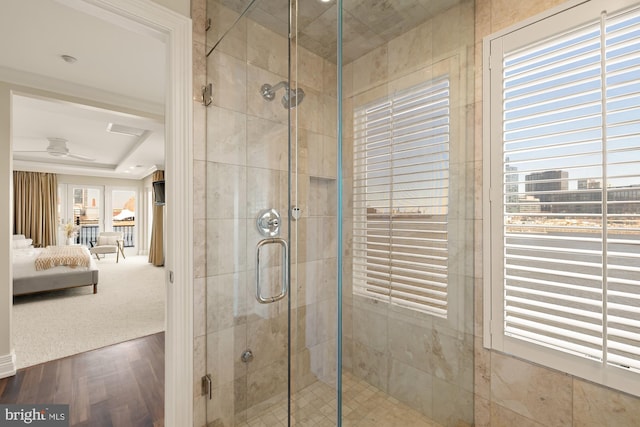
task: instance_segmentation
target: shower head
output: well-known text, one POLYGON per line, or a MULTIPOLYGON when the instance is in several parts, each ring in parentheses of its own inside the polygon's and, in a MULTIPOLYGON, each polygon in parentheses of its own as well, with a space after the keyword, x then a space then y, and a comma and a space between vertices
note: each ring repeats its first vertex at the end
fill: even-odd
POLYGON ((304 91, 301 88, 291 89, 286 81, 281 81, 275 85, 265 84, 262 85, 260 90, 261 94, 265 100, 272 101, 275 97, 276 91, 283 87, 285 88, 285 93, 281 101, 284 108, 291 109, 295 107, 300 103, 301 103, 305 95, 304 91))
POLYGON ((284 96, 283 96, 281 101, 284 108, 289 109, 295 108, 297 105, 303 101, 305 94, 302 88, 298 88, 294 90, 290 89, 286 91, 284 96))

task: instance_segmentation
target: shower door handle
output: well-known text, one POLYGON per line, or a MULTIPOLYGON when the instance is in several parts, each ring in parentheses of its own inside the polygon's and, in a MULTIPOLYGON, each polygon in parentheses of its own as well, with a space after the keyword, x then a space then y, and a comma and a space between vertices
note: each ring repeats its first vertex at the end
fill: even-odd
POLYGON ((269 239, 264 239, 258 242, 256 249, 256 297, 259 303, 263 304, 272 303, 281 300, 287 295, 289 278, 288 275, 288 245, 285 239, 279 238, 267 238, 269 239), (280 293, 274 296, 263 296, 261 291, 260 268, 260 251, 262 247, 269 244, 279 244, 282 248, 282 273, 280 293))

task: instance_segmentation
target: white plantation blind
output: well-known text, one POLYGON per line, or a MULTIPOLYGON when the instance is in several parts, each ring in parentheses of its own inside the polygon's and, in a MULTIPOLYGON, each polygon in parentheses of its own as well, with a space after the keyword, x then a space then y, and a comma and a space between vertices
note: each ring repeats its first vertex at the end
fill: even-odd
POLYGON ((640 80, 640 8, 607 20, 605 37, 606 49, 605 73, 606 113, 606 176, 607 202, 605 208, 607 213, 606 254, 606 306, 607 362, 640 370, 640 80))
POLYGON ((354 138, 354 202, 353 265, 354 293, 386 301, 392 304, 445 317, 447 313, 447 276, 448 260, 447 227, 449 177, 450 91, 448 78, 440 78, 368 105, 355 111, 354 138))
POLYGON ((502 258, 501 271, 495 275, 502 278, 499 291, 502 296, 502 332, 508 337, 597 361, 614 369, 640 371, 640 142, 640 9, 606 14, 594 13, 591 21, 563 32, 556 28, 556 34, 515 49, 502 51, 498 72, 501 76, 500 103, 500 130, 502 209, 498 220, 502 229, 500 245, 493 247, 491 256, 502 258))

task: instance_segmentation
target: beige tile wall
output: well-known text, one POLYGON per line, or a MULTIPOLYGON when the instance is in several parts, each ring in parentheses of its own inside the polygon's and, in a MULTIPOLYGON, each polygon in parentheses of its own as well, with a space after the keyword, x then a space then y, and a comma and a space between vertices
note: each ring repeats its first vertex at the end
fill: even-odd
POLYGON ((353 113, 357 107, 445 74, 449 76, 451 83, 451 124, 449 212, 449 319, 443 319, 389 305, 381 302, 352 295, 351 275, 352 251, 350 238, 345 243, 345 273, 343 277, 345 369, 444 426, 472 425, 473 415, 473 246, 467 236, 473 236, 473 181, 474 177, 473 140, 473 55, 473 2, 466 1, 366 54, 345 66, 343 72, 343 116, 344 200, 345 237, 350 237, 352 213, 351 196, 353 145, 353 113))
POLYGON ((475 421, 477 427, 509 427, 594 426, 627 427, 640 425, 640 399, 578 379, 565 374, 484 349, 482 345, 482 219, 482 38, 563 3, 559 0, 520 1, 504 0, 476 0, 475 28, 476 34, 475 56, 476 60, 475 130, 476 138, 475 158, 476 162, 475 215, 477 225, 475 229, 475 272, 476 278, 475 295, 475 335, 475 421))

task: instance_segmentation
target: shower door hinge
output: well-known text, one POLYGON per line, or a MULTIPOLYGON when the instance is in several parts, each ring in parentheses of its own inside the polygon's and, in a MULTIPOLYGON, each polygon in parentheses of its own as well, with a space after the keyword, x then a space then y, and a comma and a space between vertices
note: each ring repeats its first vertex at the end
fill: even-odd
POLYGON ((202 87, 202 97, 201 102, 204 107, 209 106, 212 102, 212 84, 210 83, 207 85, 202 87))
POLYGON ((209 400, 212 400, 212 379, 211 374, 205 374, 207 375, 203 376, 201 381, 202 387, 202 395, 207 395, 209 400))
POLYGON ((211 18, 207 18, 205 22, 205 32, 209 30, 211 27, 211 18))

